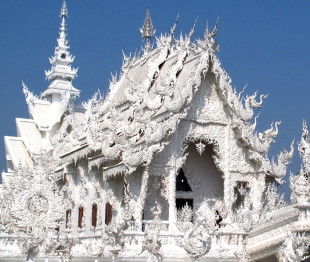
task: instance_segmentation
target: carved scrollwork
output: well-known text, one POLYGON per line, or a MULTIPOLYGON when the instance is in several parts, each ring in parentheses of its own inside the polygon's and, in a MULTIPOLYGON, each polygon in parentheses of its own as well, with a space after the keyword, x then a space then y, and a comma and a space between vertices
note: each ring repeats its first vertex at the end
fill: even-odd
POLYGON ((180 210, 178 211, 178 215, 177 228, 185 235, 180 238, 176 238, 177 244, 184 248, 187 253, 192 257, 196 259, 206 254, 210 250, 211 246, 211 235, 215 233, 216 228, 220 225, 216 222, 218 218, 216 210, 219 209, 219 203, 216 203, 212 200, 203 202, 197 212, 197 217, 195 222, 191 222, 193 213, 190 207, 186 205, 180 210))
POLYGON ((42 231, 48 228, 55 228, 63 218, 63 198, 62 191, 57 187, 56 183, 53 179, 55 164, 47 153, 42 153, 35 161, 33 168, 20 166, 16 171, 16 175, 12 178, 12 182, 11 186, 6 188, 7 192, 4 192, 10 200, 9 209, 7 211, 15 222, 18 228, 32 228, 32 230, 42 231))
POLYGON ((300 262, 308 258, 309 258, 309 253, 310 239, 304 235, 297 234, 291 233, 293 232, 288 232, 288 236, 286 238, 284 242, 281 246, 277 254, 278 261, 283 262, 300 262))

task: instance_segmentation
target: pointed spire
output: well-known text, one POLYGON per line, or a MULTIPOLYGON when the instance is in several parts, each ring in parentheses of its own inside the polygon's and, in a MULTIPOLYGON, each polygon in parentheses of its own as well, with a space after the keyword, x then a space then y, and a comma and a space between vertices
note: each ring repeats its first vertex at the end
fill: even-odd
POLYGON ((140 32, 142 37, 146 42, 144 49, 147 53, 148 52, 151 50, 151 41, 153 38, 156 30, 154 29, 151 17, 151 14, 149 9, 147 9, 146 14, 146 15, 142 28, 140 28, 140 32))
POLYGON ((66 3, 66 1, 64 0, 62 6, 60 14, 60 17, 66 17, 67 19, 68 15, 68 11, 66 3))
POLYGON ((79 95, 80 91, 76 89, 72 86, 72 80, 74 80, 77 75, 77 69, 72 68, 71 65, 75 58, 70 54, 66 31, 67 31, 66 23, 66 19, 68 16, 68 12, 67 5, 65 0, 63 2, 60 12, 61 21, 60 28, 59 37, 57 40, 58 44, 55 49, 54 56, 50 60, 52 67, 50 70, 45 72, 47 78, 51 83, 47 90, 43 94, 43 96, 49 96, 60 92, 65 90, 70 92, 77 96, 79 95))
POLYGON ((61 22, 60 31, 59 36, 60 34, 58 41, 57 39, 59 46, 67 47, 68 42, 66 38, 66 30, 67 32, 66 23, 66 19, 68 16, 68 11, 66 1, 64 0, 60 11, 61 22))
POLYGON ((146 17, 143 24, 142 28, 140 30, 141 34, 143 39, 147 39, 151 40, 153 38, 155 31, 153 27, 153 24, 151 18, 151 14, 149 9, 147 9, 146 13, 146 17))

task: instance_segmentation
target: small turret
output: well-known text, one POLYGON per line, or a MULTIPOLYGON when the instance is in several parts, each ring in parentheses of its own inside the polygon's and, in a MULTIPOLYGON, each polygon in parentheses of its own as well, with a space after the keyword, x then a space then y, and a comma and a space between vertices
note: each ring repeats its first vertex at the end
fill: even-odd
POLYGON ((150 12, 147 8, 146 15, 142 28, 140 28, 140 30, 143 41, 145 41, 144 50, 144 52, 148 52, 151 51, 152 47, 152 40, 154 36, 156 30, 154 29, 151 17, 151 13, 150 12))
POLYGON ((79 90, 73 87, 72 82, 76 77, 78 69, 72 68, 70 64, 74 61, 75 57, 70 54, 66 31, 67 31, 66 24, 66 20, 68 17, 68 11, 66 1, 64 0, 62 6, 60 13, 61 21, 59 37, 57 40, 58 44, 55 49, 54 56, 49 59, 52 66, 50 70, 45 72, 47 79, 51 82, 47 90, 43 92, 42 97, 50 98, 53 102, 57 97, 57 101, 61 95, 65 91, 69 91, 72 97, 78 97, 80 92, 79 90))

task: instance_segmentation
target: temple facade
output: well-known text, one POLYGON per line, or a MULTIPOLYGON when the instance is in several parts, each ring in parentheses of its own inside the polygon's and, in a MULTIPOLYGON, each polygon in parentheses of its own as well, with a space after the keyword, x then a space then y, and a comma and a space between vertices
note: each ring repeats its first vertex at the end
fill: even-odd
POLYGON ((149 10, 140 31, 144 42, 140 55, 125 56, 120 76, 112 78, 108 93, 103 97, 98 91, 89 101, 79 104, 75 102, 81 92, 72 85, 78 71, 70 65, 75 60, 69 51, 66 27, 68 12, 65 0, 60 12, 61 24, 54 55, 50 59, 51 69, 45 72, 50 86, 39 96, 35 96, 23 82, 23 90, 30 115, 29 119, 16 118, 17 137, 5 137, 7 171, 2 173, 2 184, 0 190, 0 261, 210 261, 230 261, 291 262, 308 261, 310 240, 310 188, 309 184, 310 160, 310 141, 306 123, 303 124, 303 133, 297 147, 303 162, 300 173, 291 176, 291 203, 286 203, 276 189, 282 182, 294 152, 294 144, 274 158, 268 158, 268 152, 278 133, 279 122, 272 123, 268 130, 261 132, 256 131, 256 110, 262 106, 266 95, 244 95, 234 89, 216 54, 219 48, 216 42, 217 22, 213 30, 206 28, 203 39, 192 40, 195 25, 188 35, 177 38, 174 33, 177 25, 177 19, 170 32, 155 39, 155 31, 149 10))

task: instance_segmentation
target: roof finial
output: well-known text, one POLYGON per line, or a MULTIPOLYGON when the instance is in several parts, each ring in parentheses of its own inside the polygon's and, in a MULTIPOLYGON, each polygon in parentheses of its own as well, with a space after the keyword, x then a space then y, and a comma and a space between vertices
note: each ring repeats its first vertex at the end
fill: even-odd
POLYGON ((196 25, 198 20, 198 17, 197 17, 191 30, 189 34, 189 38, 191 38, 195 30, 196 25))
POLYGON ((210 38, 210 37, 214 38, 216 35, 218 30, 219 18, 218 16, 216 23, 212 32, 209 31, 208 22, 207 20, 206 25, 206 27, 204 35, 205 39, 206 40, 210 38))
POLYGON ((67 7, 66 2, 67 1, 63 0, 62 9, 61 7, 60 17, 68 17, 68 11, 67 7))
POLYGON ((179 13, 177 16, 174 24, 170 31, 170 35, 169 39, 170 37, 169 41, 170 47, 172 47, 174 43, 174 36, 177 25, 179 18, 179 13))
POLYGON ((50 58, 50 62, 52 66, 50 70, 46 72, 46 77, 51 83, 47 91, 44 92, 43 95, 48 96, 55 93, 66 90, 71 92, 74 96, 78 96, 80 91, 73 87, 72 82, 77 75, 77 69, 71 67, 71 64, 74 60, 74 56, 71 55, 69 51, 69 47, 66 32, 67 31, 66 24, 66 19, 68 16, 68 11, 67 7, 66 0, 64 0, 60 12, 61 22, 59 36, 57 40, 58 44, 55 49, 54 56, 50 58))
POLYGON ((170 33, 173 38, 176 28, 179 18, 179 13, 176 18, 175 22, 172 28, 171 29, 171 33, 170 33))
POLYGON ((219 50, 219 46, 216 42, 215 40, 215 36, 217 35, 219 20, 219 18, 218 17, 215 25, 212 31, 213 32, 210 32, 208 24, 208 20, 206 23, 206 28, 204 34, 204 39, 205 40, 201 41, 201 45, 200 45, 203 49, 207 49, 211 51, 217 51, 219 50))
POLYGON ((146 15, 142 28, 140 28, 141 35, 142 37, 146 42, 144 49, 147 52, 151 50, 151 41, 153 38, 156 30, 154 29, 151 17, 151 14, 149 9, 147 9, 146 14, 146 15))
POLYGON ((66 19, 68 16, 68 11, 67 7, 66 0, 63 0, 63 3, 60 12, 61 21, 60 32, 60 36, 59 41, 61 41, 63 45, 65 45, 67 44, 66 35, 67 28, 66 27, 66 19))

